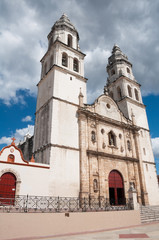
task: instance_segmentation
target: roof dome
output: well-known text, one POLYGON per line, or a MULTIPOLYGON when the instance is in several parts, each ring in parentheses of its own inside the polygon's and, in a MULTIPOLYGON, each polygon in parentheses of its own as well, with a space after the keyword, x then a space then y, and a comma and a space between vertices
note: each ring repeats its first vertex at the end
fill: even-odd
POLYGON ((114 44, 112 51, 112 57, 114 54, 114 58, 119 58, 123 59, 128 60, 128 57, 121 51, 120 47, 116 44, 114 44))
POLYGON ((75 27, 70 21, 67 15, 64 13, 60 18, 58 21, 56 21, 52 28, 52 30, 59 28, 57 29, 59 29, 63 27, 64 26, 65 26, 74 31, 77 33, 78 38, 79 40, 79 36, 77 31, 75 27))

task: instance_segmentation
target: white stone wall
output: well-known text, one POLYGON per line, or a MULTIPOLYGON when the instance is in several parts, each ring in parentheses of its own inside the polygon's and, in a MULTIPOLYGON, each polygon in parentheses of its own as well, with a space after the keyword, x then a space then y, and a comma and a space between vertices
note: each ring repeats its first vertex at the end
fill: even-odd
POLYGON ((135 117, 135 125, 137 125, 138 126, 149 130, 149 126, 148 125, 146 113, 145 108, 139 105, 132 103, 128 101, 127 102, 127 107, 129 115, 129 118, 132 119, 132 111, 135 117))
POLYGON ((152 148, 151 140, 149 131, 142 129, 139 132, 139 138, 140 142, 141 154, 143 160, 147 162, 151 162, 154 163, 154 158, 152 148))
POLYGON ((159 205, 159 187, 157 179, 156 168, 155 164, 144 163, 144 170, 145 178, 146 188, 148 193, 149 203, 151 205, 159 205))
POLYGON ((51 168, 49 180, 49 195, 64 197, 78 197, 79 195, 80 176, 79 175, 80 170, 79 167, 79 151, 78 151, 56 147, 52 147, 51 154, 51 161, 50 168, 51 168))
POLYGON ((87 100, 86 97, 86 82, 76 76, 74 76, 67 72, 64 72, 56 70, 55 72, 54 79, 54 91, 53 95, 58 98, 74 103, 78 105, 79 103, 79 98, 80 88, 84 98, 83 100, 85 104, 87 100), (72 79, 72 80, 70 79, 71 77, 72 79))
POLYGON ((63 145, 68 147, 77 148, 79 147, 78 123, 77 112, 77 107, 67 103, 56 100, 54 100, 53 103, 52 122, 51 124, 52 128, 51 133, 52 131, 51 138, 51 143, 54 144, 63 145))
POLYGON ((36 112, 40 108, 52 97, 53 93, 54 77, 54 71, 50 71, 44 79, 42 79, 38 85, 38 94, 37 101, 36 112))

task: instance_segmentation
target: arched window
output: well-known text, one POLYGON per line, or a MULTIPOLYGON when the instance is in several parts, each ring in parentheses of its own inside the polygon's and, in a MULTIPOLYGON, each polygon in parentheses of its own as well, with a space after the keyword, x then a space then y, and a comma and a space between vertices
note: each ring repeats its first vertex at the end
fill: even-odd
POLYGON ((108 141, 110 146, 116 146, 116 136, 115 135, 111 130, 108 134, 108 141))
POLYGON ((9 154, 11 155, 8 155, 8 159, 7 160, 8 162, 12 162, 13 163, 15 159, 15 156, 13 154, 9 154))
POLYGON ((135 93, 135 97, 137 101, 139 101, 139 97, 137 89, 135 87, 134 91, 135 93))
POLYGON ((117 90, 118 99, 122 99, 122 96, 121 89, 118 85, 117 90))
POLYGON ((130 70, 127 66, 127 73, 130 73, 130 70))
POLYGON ((68 66, 68 57, 66 53, 63 53, 62 56, 62 65, 66 67, 68 66))
POLYGON ((68 38, 68 46, 71 47, 72 47, 72 37, 69 33, 68 38))
POLYGON ((53 55, 51 55, 50 60, 50 70, 53 64, 53 55))
POLYGON ((109 196, 110 204, 113 205, 124 205, 125 203, 124 185, 124 183, 122 175, 116 170, 114 170, 110 172, 109 177, 109 196))
POLYGON ((127 89, 128 87, 128 93, 129 97, 132 97, 132 90, 130 86, 128 84, 127 89))
POLYGON ((79 71, 79 66, 78 59, 74 58, 73 65, 73 70, 77 72, 79 71))
POLYGON ((112 90, 109 94, 109 95, 112 99, 114 96, 113 97, 113 93, 112 90))
POLYGON ((131 144, 129 140, 127 140, 127 147, 130 152, 131 150, 131 144))
POLYGON ((98 183, 97 179, 94 179, 93 182, 93 188, 94 192, 97 192, 98 190, 98 183))
POLYGON ((13 205, 14 203, 16 187, 16 179, 15 175, 9 172, 5 173, 0 177, 0 195, 2 199, 1 198, 1 203, 3 203, 5 205, 13 205))
POLYGON ((115 70, 113 68, 111 71, 111 75, 114 75, 115 74, 115 70))

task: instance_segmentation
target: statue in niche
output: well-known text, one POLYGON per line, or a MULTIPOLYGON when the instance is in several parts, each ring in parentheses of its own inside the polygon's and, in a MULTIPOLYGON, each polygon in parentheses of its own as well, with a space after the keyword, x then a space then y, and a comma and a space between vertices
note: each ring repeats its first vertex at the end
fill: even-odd
POLYGON ((91 134, 91 139, 93 143, 96 142, 96 135, 94 131, 92 131, 91 134))
POLYGON ((98 190, 98 183, 97 179, 94 179, 93 184, 94 193, 95 192, 99 191, 98 190))

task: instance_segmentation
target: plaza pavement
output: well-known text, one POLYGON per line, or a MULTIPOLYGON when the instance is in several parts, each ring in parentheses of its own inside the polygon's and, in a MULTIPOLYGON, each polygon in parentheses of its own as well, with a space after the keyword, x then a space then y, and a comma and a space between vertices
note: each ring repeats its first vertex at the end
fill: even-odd
POLYGON ((115 229, 111 230, 107 230, 92 232, 72 234, 71 233, 64 236, 50 236, 37 238, 35 239, 41 240, 39 239, 50 240, 97 240, 116 240, 120 239, 129 240, 141 240, 145 239, 150 240, 150 239, 155 240, 159 240, 159 222, 152 222, 154 223, 150 223, 139 225, 134 227, 115 229))

